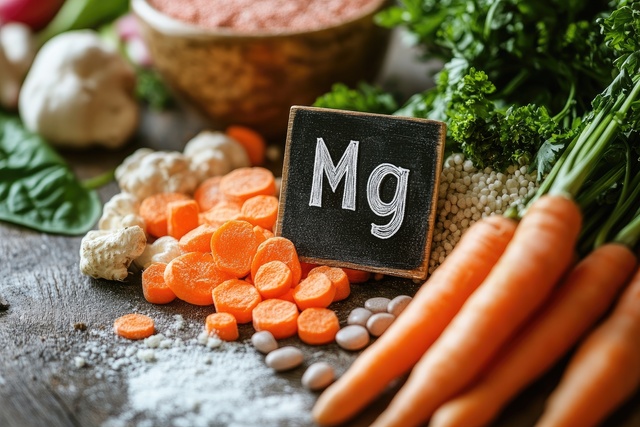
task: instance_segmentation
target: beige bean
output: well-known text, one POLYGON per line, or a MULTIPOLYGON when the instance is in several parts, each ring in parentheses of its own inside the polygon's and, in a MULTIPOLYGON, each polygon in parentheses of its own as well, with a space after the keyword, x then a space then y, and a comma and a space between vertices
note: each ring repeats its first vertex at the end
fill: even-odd
POLYGON ((254 347, 260 352, 264 354, 267 354, 274 350, 278 349, 278 344, 276 340, 272 334, 268 331, 260 331, 253 334, 251 338, 251 341, 254 347))
POLYGON ((369 299, 365 301, 364 308, 374 313, 387 312, 387 307, 390 301, 390 298, 380 297, 375 297, 369 299))
POLYGON ((360 307, 353 309, 350 313, 348 317, 347 324, 352 325, 358 325, 365 326, 367 321, 373 313, 369 310, 365 308, 360 307))
POLYGON ((302 351, 296 347, 290 346, 286 346, 272 351, 265 357, 265 363, 271 368, 278 372, 293 369, 301 365, 304 359, 302 351))
POLYGON ((390 301, 387 307, 387 312, 397 317, 407 306, 411 302, 412 298, 406 295, 399 295, 390 301))
POLYGON ((311 364, 306 370, 301 379, 303 387, 313 391, 324 389, 334 381, 335 377, 335 373, 333 367, 327 363, 321 361, 311 364))
POLYGON ((396 318, 392 314, 384 312, 386 313, 377 313, 371 316, 367 322, 366 326, 370 334, 376 337, 378 337, 383 334, 386 330, 393 322, 396 318))
POLYGON ((336 335, 335 340, 339 346, 346 350, 355 351, 359 350, 367 346, 370 341, 369 331, 363 325, 349 325, 339 330, 336 335))

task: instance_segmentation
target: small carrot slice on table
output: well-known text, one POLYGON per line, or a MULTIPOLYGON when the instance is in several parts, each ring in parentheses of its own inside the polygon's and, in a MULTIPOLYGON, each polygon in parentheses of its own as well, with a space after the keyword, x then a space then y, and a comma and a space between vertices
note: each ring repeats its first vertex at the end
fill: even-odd
POLYGON ((284 294, 291 289, 292 277, 291 271, 287 265, 280 261, 275 260, 264 264, 259 268, 254 279, 254 285, 264 299, 273 298, 277 298, 284 294))
POLYGON ((175 258, 167 265, 164 277, 167 284, 179 299, 195 305, 209 305, 213 304, 212 293, 213 289, 221 283, 235 277, 216 268, 211 253, 191 252, 182 255, 175 258))
POLYGON ((236 169, 223 176, 220 185, 220 190, 227 199, 241 203, 243 203, 250 198, 259 195, 263 195, 274 196, 276 191, 275 182, 275 178, 272 172, 262 167, 247 167, 236 169))
POLYGON ((240 144, 246 151, 251 165, 258 166, 263 164, 266 150, 266 142, 261 134, 250 128, 239 125, 232 125, 226 128, 225 133, 240 144))
POLYGON ((213 225, 218 226, 227 221, 241 218, 241 203, 227 200, 222 200, 215 205, 210 209, 201 213, 199 217, 201 223, 207 223, 213 225))
POLYGON ((177 298, 175 294, 166 283, 164 278, 164 274, 167 264, 159 262, 154 262, 144 269, 141 276, 143 294, 145 299, 149 302, 155 304, 166 304, 171 302, 177 298))
POLYGON ((186 253, 189 252, 211 252, 211 237, 218 227, 211 224, 204 223, 200 225, 187 233, 179 239, 178 245, 182 252, 186 253))
POLYGON ((370 272, 353 269, 346 268, 342 268, 342 269, 348 277, 350 283, 362 283, 366 282, 372 277, 370 272))
POLYGON ((340 268, 325 266, 318 266, 309 271, 308 275, 316 273, 324 274, 330 279, 336 290, 333 301, 340 301, 345 299, 349 296, 351 291, 350 284, 347 274, 340 268))
POLYGON ((222 283, 213 289, 212 296, 214 305, 217 312, 225 312, 234 316, 237 322, 241 324, 252 322, 252 311, 262 300, 258 290, 252 285, 243 280, 237 279, 231 279, 222 283))
POLYGON ((302 310, 313 307, 319 307, 324 308, 330 305, 334 298, 336 290, 330 279, 325 274, 319 273, 314 274, 310 274, 295 287, 293 295, 294 299, 300 310, 302 310))
POLYGON ((120 317, 114 321, 114 332, 118 335, 130 340, 137 340, 146 338, 154 334, 155 330, 154 320, 149 317, 138 313, 130 313, 132 314, 127 314, 120 317))
POLYGON ((207 211, 213 207, 223 199, 222 195, 220 192, 219 185, 222 178, 221 176, 215 176, 206 179, 201 183, 199 185, 194 193, 194 199, 197 203, 201 211, 207 211))
POLYGON ((255 233, 259 243, 260 244, 270 238, 274 237, 274 236, 273 232, 262 227, 256 225, 253 229, 254 233, 255 233))
POLYGON ((256 226, 260 226, 266 229, 272 229, 277 220, 279 201, 275 196, 259 195, 251 198, 245 201, 242 206, 241 211, 242 218, 256 226))
POLYGON ((506 342, 541 305, 574 261, 574 250, 581 227, 582 218, 579 206, 571 199, 558 195, 545 195, 536 200, 528 209, 504 253, 484 281, 465 303, 437 340, 414 367, 408 379, 387 408, 372 425, 377 426, 411 426, 418 425, 428 420, 439 406, 470 385, 506 342))
POLYGON ((234 316, 228 313, 212 313, 206 317, 205 324, 206 331, 211 335, 214 334, 223 341, 236 341, 239 337, 239 332, 236 320, 234 316))
POLYGON ((338 317, 334 311, 326 308, 307 308, 300 313, 297 320, 298 328, 298 336, 304 342, 311 345, 322 345, 334 342, 336 334, 340 328, 338 317))
POLYGON ((237 220, 232 220, 226 222, 217 229, 213 234, 211 238, 211 247, 213 259, 218 269, 233 275, 237 278, 246 276, 251 270, 252 262, 258 246, 258 241, 251 224, 245 221, 237 220))
POLYGON ((254 278, 259 267, 264 264, 271 261, 276 260, 282 261, 291 269, 292 275, 292 286, 298 285, 301 277, 301 268, 300 263, 295 246, 291 241, 283 237, 274 237, 265 241, 259 245, 256 252, 251 265, 251 274, 254 278))
POLYGON ((189 200, 190 197, 182 193, 169 192, 167 193, 159 193, 147 197, 140 203, 139 213, 145 222, 147 233, 155 237, 161 237, 167 235, 168 231, 167 214, 167 207, 169 203, 182 200, 189 200))
POLYGON ((540 427, 573 426, 595 426, 601 424, 617 407, 630 398, 640 385, 640 269, 634 275, 620 297, 613 310, 595 330, 590 333, 580 345, 572 357, 558 385, 549 398, 544 411, 536 426, 540 427))
MULTIPOLYGON (((517 222, 501 216, 491 216, 476 223, 465 232, 454 250, 424 284, 404 311, 392 324, 389 329, 361 354, 344 374, 320 396, 313 410, 314 417, 320 425, 335 425, 348 420, 372 401, 395 379, 408 372, 443 331, 471 294, 485 279, 512 239, 517 222)), ((346 273, 357 270, 343 269, 346 273)))
POLYGON ((261 331, 265 330, 271 332, 275 339, 284 339, 295 335, 297 331, 297 319, 299 314, 297 306, 291 302, 279 299, 267 299, 258 304, 254 309, 252 314, 253 320, 253 326, 256 331, 261 331))
MULTIPOLYGON (((578 263, 566 277, 544 306, 517 336, 499 355, 473 386, 440 407, 431 419, 430 427, 469 427, 489 424, 513 397, 547 370, 571 349, 608 309, 621 288, 625 285, 636 267, 636 256, 623 245, 611 243, 599 247, 578 263)), ((566 425, 587 425, 580 421, 566 425)))
POLYGON ((171 202, 167 205, 167 234, 179 240, 184 235, 195 228, 199 225, 199 207, 195 200, 183 200, 171 202))

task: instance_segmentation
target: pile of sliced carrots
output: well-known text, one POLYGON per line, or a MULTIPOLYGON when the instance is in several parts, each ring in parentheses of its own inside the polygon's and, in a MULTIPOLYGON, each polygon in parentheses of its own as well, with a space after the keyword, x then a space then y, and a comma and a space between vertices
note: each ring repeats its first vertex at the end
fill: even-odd
POLYGON ((182 254, 167 264, 154 262, 142 272, 143 293, 148 302, 165 305, 177 298, 196 305, 214 305, 215 311, 205 321, 206 330, 224 340, 234 340, 239 337, 238 324, 252 323, 255 329, 269 331, 277 338, 285 338, 298 334, 302 341, 314 345, 326 344, 333 341, 339 328, 338 316, 327 307, 334 302, 349 297, 351 283, 366 281, 370 275, 365 272, 301 263, 294 244, 284 237, 275 237, 273 233, 279 206, 274 175, 268 170, 261 167, 248 167, 235 170, 226 175, 205 180, 192 196, 178 193, 165 193, 153 195, 142 201, 140 214, 148 225, 147 232, 154 237, 171 236, 178 239, 182 254))

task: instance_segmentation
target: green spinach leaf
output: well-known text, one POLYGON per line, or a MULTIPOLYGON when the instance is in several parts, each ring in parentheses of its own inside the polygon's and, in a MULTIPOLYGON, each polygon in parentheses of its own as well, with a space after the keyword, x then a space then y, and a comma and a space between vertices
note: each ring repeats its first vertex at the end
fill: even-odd
POLYGON ((97 193, 84 187, 78 180, 62 158, 38 135, 28 132, 17 118, 0 113, 0 220, 17 224, 44 232, 71 235, 83 234, 91 229, 101 214, 101 201, 97 193))

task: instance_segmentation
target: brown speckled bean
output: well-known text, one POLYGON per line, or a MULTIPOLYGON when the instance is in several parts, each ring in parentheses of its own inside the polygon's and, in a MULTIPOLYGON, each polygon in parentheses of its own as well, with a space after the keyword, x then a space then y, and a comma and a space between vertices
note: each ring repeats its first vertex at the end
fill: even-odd
POLYGON ((390 301, 387 307, 387 311, 391 314, 397 317, 407 306, 411 302, 412 298, 406 295, 399 295, 390 301))
POLYGON ((390 301, 390 298, 380 297, 375 297, 369 299, 365 301, 364 307, 373 313, 387 312, 387 307, 390 301))
POLYGON ((335 377, 335 373, 333 367, 327 363, 322 361, 314 363, 307 368, 301 379, 303 387, 313 391, 324 389, 334 381, 335 377))
POLYGON ((377 313, 372 316, 367 322, 367 328, 370 334, 376 337, 382 335, 395 319, 394 315, 384 312, 386 313, 377 313))
POLYGON ((348 317, 347 324, 352 325, 358 325, 365 326, 367 321, 373 313, 369 310, 365 308, 360 307, 353 309, 350 313, 348 317))
POLYGON ((354 351, 359 350, 367 346, 370 341, 369 331, 363 325, 348 325, 337 332, 335 339, 339 346, 346 350, 354 351))
POLYGON ((253 334, 251 338, 251 341, 254 347, 260 352, 264 354, 267 354, 274 350, 278 349, 278 344, 276 340, 273 336, 270 331, 260 331, 253 334))
POLYGON ((301 350, 292 346, 287 346, 272 351, 265 357, 265 364, 276 371, 286 371, 297 367, 302 364, 304 357, 301 350))

